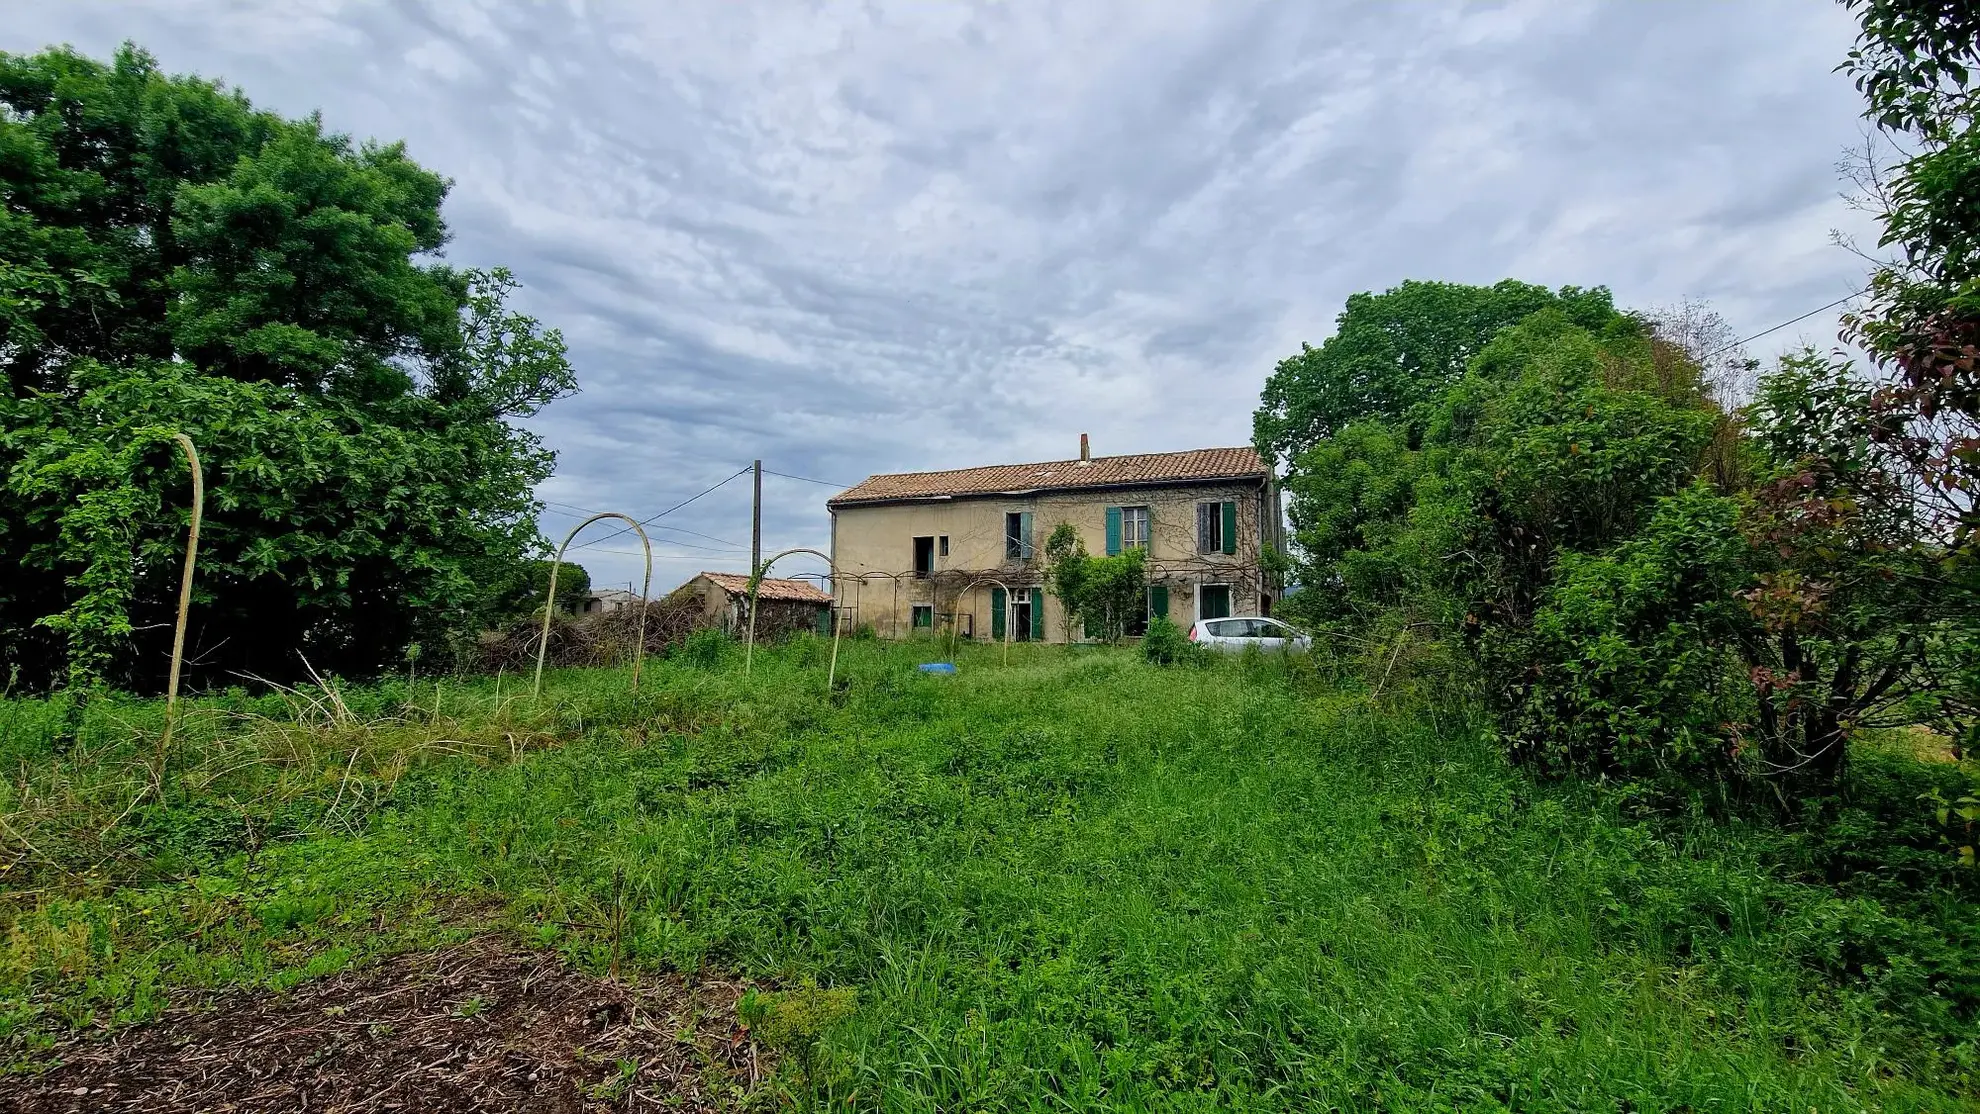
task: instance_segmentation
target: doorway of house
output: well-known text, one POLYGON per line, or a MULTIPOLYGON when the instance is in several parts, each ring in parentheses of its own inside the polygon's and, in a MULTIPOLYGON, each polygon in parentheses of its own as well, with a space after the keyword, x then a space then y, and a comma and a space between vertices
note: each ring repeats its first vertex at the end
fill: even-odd
POLYGON ((1033 640, 1033 625, 1032 606, 1030 600, 1020 595, 1013 605, 1013 618, 1014 626, 1012 634, 1013 641, 1026 642, 1033 640))

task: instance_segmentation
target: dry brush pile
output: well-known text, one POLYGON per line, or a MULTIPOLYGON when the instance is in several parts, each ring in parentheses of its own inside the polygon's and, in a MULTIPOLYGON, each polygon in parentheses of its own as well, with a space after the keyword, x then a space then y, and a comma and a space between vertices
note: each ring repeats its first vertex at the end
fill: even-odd
MULTIPOLYGON (((554 667, 610 666, 627 662, 639 640, 639 610, 633 606, 616 610, 573 617, 555 614, 550 625, 545 663, 554 667)), ((691 633, 712 626, 698 597, 680 593, 647 604, 644 637, 646 653, 663 655, 684 642, 691 633)), ((540 617, 531 617, 484 636, 478 650, 476 669, 486 673, 525 671, 534 667, 543 630, 540 617)))

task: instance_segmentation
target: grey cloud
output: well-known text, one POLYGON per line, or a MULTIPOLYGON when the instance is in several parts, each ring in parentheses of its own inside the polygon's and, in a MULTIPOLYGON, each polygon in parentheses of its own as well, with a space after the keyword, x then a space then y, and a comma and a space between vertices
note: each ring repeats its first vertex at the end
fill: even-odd
MULTIPOLYGON (((562 504, 652 513, 762 457, 773 470, 847 483, 878 471, 1069 455, 1084 430, 1104 453, 1244 442, 1257 389, 1278 357, 1326 336, 1346 295, 1413 277, 1611 285, 1629 306, 1709 297, 1741 333, 1757 331, 1856 288, 1865 266, 1825 241, 1829 227, 1866 228, 1838 199, 1832 163, 1857 134, 1855 91, 1832 70, 1852 35, 1847 12, 1793 0, 1658 3, 1160 4, 764 6, 726 3, 430 4, 327 0, 274 8, 214 0, 33 0, 11 6, 0 49, 29 50, 60 40, 101 55, 127 36, 152 48, 168 68, 222 77, 292 115, 322 107, 331 126, 357 135, 407 139, 416 158, 457 179, 448 209, 456 263, 509 265, 524 282, 523 307, 564 330, 585 389, 531 423, 563 456, 543 495, 562 504)), ((766 545, 823 543, 823 486, 766 477, 766 545)), ((747 541, 747 482, 739 479, 664 522, 720 538, 747 541)), ((743 562, 706 539, 664 530, 662 579, 743 562)), ((600 582, 625 582, 638 567, 623 537, 584 551, 600 582)), ((1753 345, 1756 355, 1833 334, 1833 313, 1753 345)), ((556 506, 545 530, 567 529, 576 511, 556 506)))

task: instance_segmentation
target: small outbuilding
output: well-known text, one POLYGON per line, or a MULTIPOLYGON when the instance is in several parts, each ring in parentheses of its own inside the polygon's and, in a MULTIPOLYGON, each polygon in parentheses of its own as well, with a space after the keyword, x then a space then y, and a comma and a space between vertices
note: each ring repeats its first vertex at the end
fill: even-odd
MULTIPOLYGON (((757 633, 760 638, 802 630, 829 632, 833 597, 811 584, 794 579, 764 578, 757 591, 758 618, 757 633)), ((749 577, 741 574, 701 572, 677 590, 672 596, 693 595, 702 599, 706 623, 738 634, 749 625, 749 577)))
POLYGON ((636 608, 640 598, 638 594, 626 589, 609 588, 588 593, 582 599, 579 607, 581 614, 608 614, 631 608, 636 608))

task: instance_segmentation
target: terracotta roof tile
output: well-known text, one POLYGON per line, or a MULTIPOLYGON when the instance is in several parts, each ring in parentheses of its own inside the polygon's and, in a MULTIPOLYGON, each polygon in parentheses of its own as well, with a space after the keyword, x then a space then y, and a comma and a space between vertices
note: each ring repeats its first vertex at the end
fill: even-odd
MULTIPOLYGON (((833 598, 811 584, 797 580, 765 577, 758 589, 758 599, 829 604, 833 598)), ((747 596, 749 580, 748 575, 710 572, 703 572, 699 574, 732 595, 747 596)))
POLYGON ((973 495, 1026 494, 1039 491, 1229 479, 1264 478, 1267 468, 1253 447, 1236 447, 1095 458, 1086 463, 1074 460, 988 466, 944 471, 874 475, 828 500, 828 506, 973 495))

